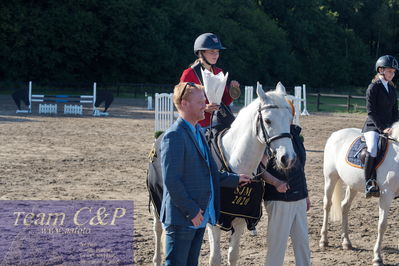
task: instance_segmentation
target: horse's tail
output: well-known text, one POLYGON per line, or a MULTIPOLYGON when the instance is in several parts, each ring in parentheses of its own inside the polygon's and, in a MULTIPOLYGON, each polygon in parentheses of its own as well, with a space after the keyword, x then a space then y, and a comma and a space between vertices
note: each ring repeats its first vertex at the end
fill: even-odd
POLYGON ((343 196, 342 180, 340 179, 339 178, 337 182, 336 182, 332 196, 332 203, 330 211, 330 217, 331 221, 336 222, 341 222, 342 220, 342 209, 341 204, 343 196))

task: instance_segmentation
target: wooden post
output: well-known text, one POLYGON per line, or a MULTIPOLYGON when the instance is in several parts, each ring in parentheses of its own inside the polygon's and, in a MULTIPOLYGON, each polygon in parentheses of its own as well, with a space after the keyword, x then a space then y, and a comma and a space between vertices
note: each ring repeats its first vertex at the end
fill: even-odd
POLYGON ((350 105, 351 95, 348 95, 347 98, 347 111, 349 114, 350 110, 350 105))
POLYGON ((321 96, 319 92, 317 95, 317 103, 316 110, 319 111, 320 111, 320 107, 319 109, 320 103, 320 98, 321 96))

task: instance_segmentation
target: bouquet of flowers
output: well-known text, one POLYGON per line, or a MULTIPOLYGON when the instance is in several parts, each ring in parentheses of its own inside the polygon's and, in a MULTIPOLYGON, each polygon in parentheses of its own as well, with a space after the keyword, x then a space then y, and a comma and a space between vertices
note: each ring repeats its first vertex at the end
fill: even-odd
POLYGON ((225 76, 222 71, 216 75, 206 69, 204 70, 201 69, 206 96, 209 102, 215 104, 220 105, 223 94, 226 84, 228 76, 227 72, 225 76))

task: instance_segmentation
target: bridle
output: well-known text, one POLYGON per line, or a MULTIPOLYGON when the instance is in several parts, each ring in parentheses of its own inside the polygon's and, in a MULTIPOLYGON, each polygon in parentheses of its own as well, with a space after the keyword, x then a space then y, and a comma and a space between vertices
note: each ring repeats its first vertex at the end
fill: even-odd
MULTIPOLYGON (((256 135, 258 139, 262 144, 266 144, 266 149, 267 155, 271 160, 275 155, 275 151, 272 151, 270 144, 274 141, 283 138, 290 138, 292 141, 292 133, 286 132, 273 136, 269 136, 265 127, 263 117, 261 111, 269 109, 281 109, 287 107, 280 107, 277 105, 273 105, 269 104, 262 107, 259 104, 258 111, 258 117, 256 123, 256 135), (259 135, 262 134, 262 137, 259 135), (259 132, 259 128, 261 129, 259 132)), ((218 136, 216 142, 218 151, 217 155, 222 163, 224 168, 228 171, 232 171, 228 165, 228 163, 224 155, 223 150, 221 146, 221 139, 228 129, 224 129, 218 136)), ((257 174, 253 174, 252 182, 261 182, 260 176, 266 171, 266 167, 261 163, 261 172, 257 174)))
MULTIPOLYGON (((256 129, 256 135, 258 139, 262 144, 266 144, 266 148, 265 150, 269 160, 275 157, 275 151, 272 150, 270 144, 274 141, 283 138, 288 138, 292 140, 292 134, 288 132, 285 132, 277 135, 271 136, 267 133, 264 123, 263 117, 262 114, 262 110, 272 109, 276 109, 287 108, 285 107, 280 107, 276 105, 269 104, 262 107, 259 104, 258 108, 258 115, 256 129), (259 127, 261 130, 261 132, 259 132, 259 127), (260 137, 260 134, 262 134, 262 137, 260 137)), ((262 162, 261 161, 260 166, 261 171, 257 174, 253 174, 252 181, 253 182, 261 182, 260 176, 266 171, 266 167, 264 166, 262 162)))
POLYGON ((256 130, 256 135, 259 140, 262 144, 266 144, 266 149, 267 147, 268 152, 272 152, 270 146, 271 142, 283 138, 288 138, 292 139, 292 137, 291 133, 287 132, 282 133, 274 136, 269 136, 269 135, 266 130, 261 110, 273 109, 277 109, 286 108, 284 107, 280 107, 276 105, 266 105, 262 107, 259 104, 258 110, 258 114, 256 130), (261 133, 263 137, 259 137, 260 133, 261 133), (259 127, 261 128, 261 132, 260 132, 259 131, 259 127))

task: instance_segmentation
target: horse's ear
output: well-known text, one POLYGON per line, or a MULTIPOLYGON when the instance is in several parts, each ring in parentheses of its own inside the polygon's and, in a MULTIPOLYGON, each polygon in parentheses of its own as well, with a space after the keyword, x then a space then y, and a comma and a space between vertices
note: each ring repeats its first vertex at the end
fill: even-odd
POLYGON ((276 86, 276 92, 280 94, 286 95, 286 90, 282 83, 279 81, 276 86))
POLYGON ((262 103, 265 104, 268 102, 268 98, 262 88, 262 86, 258 81, 257 84, 257 89, 256 91, 259 98, 262 103))

